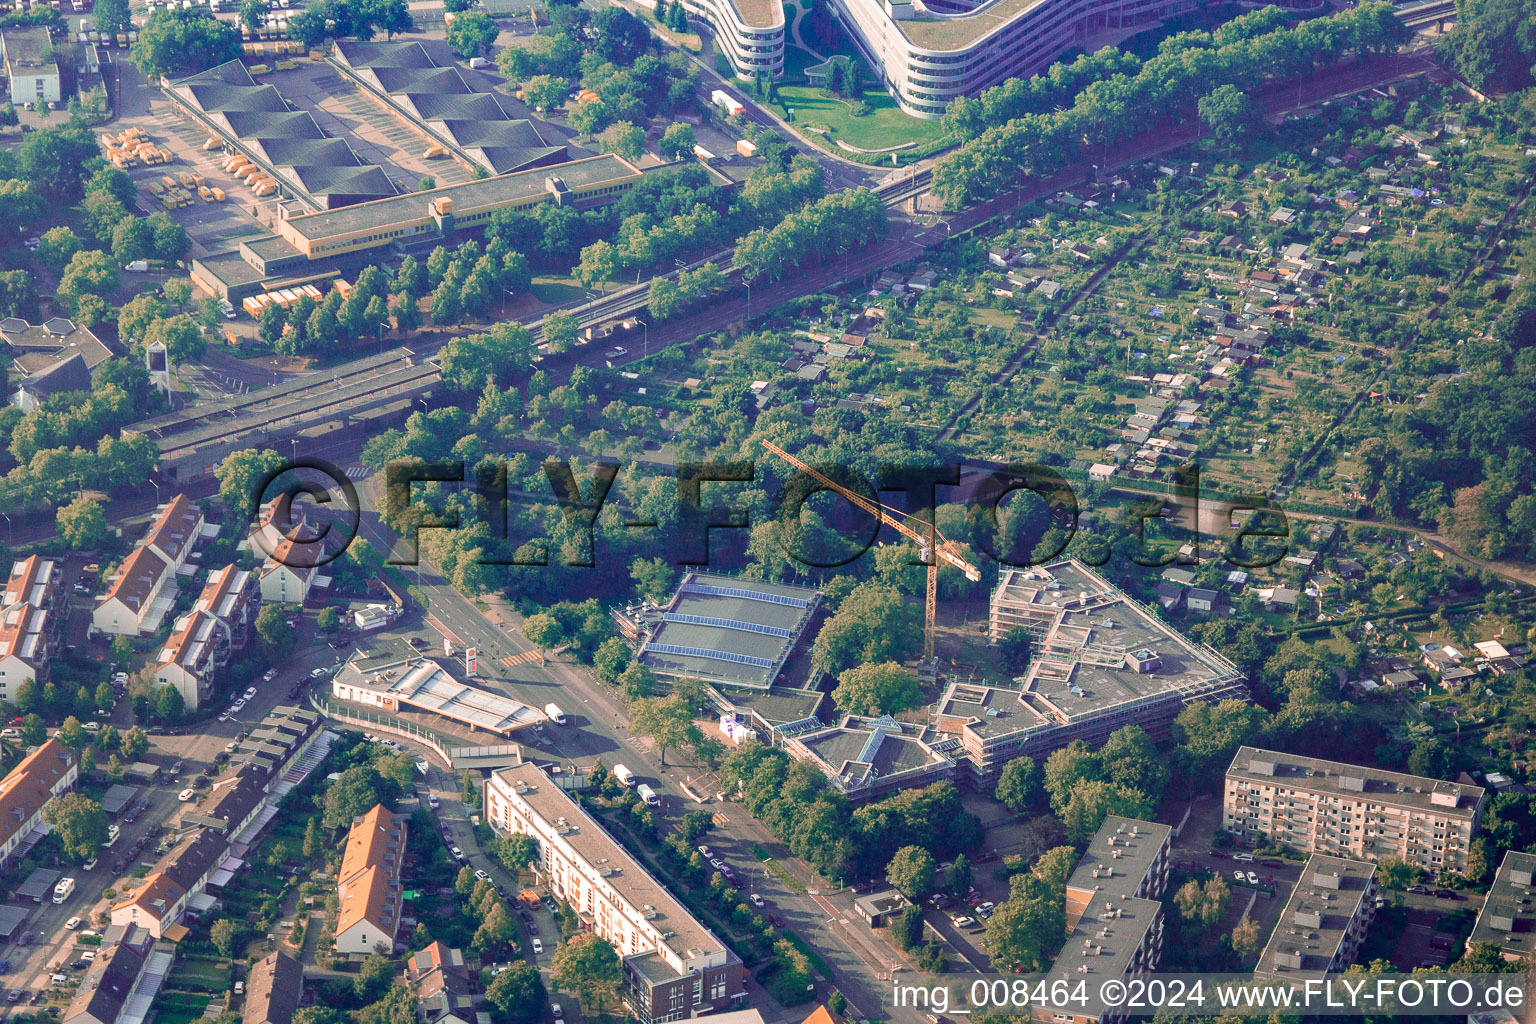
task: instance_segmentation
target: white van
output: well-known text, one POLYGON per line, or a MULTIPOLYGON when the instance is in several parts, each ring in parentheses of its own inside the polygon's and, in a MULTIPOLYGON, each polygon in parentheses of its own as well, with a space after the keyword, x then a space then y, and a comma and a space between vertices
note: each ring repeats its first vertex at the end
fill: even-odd
POLYGON ((76 885, 76 879, 72 877, 66 877, 58 882, 53 892, 52 902, 55 904, 62 904, 74 890, 76 885))

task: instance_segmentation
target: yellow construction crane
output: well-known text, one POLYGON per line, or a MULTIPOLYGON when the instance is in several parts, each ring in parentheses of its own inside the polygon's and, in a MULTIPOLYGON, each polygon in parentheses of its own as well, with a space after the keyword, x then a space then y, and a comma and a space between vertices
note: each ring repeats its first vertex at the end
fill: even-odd
POLYGON ((943 561, 962 571, 969 581, 980 581, 980 570, 961 557, 959 545, 943 537, 934 525, 856 493, 837 483, 771 442, 762 441, 763 447, 818 482, 846 498, 856 506, 917 544, 927 566, 926 596, 923 658, 925 662, 933 661, 937 592, 938 561, 943 561))

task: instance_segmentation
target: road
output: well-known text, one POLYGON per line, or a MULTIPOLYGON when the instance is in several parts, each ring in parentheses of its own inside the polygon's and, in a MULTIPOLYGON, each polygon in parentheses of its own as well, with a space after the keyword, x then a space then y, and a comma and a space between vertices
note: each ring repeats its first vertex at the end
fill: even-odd
MULTIPOLYGON (((470 643, 478 648, 479 684, 540 708, 552 701, 560 705, 570 720, 565 727, 548 726, 542 735, 519 734, 527 755, 536 761, 589 764, 600 757, 608 766, 623 761, 663 797, 662 815, 672 821, 696 806, 681 794, 676 784, 689 770, 675 765, 660 767, 650 747, 630 734, 630 720, 615 700, 585 669, 559 661, 524 661, 509 667, 498 660, 534 651, 508 615, 493 607, 483 613, 424 561, 403 571, 427 598, 427 609, 458 647, 470 643)), ((760 845, 793 874, 805 890, 824 889, 825 883, 805 865, 792 859, 779 842, 736 804, 709 804, 726 819, 705 841, 738 870, 748 890, 760 892, 786 926, 815 947, 833 968, 833 982, 865 1016, 920 1022, 920 1014, 890 1016, 884 1009, 885 990, 878 976, 896 958, 877 937, 847 937, 852 917, 851 897, 847 893, 827 894, 834 912, 808 892, 797 892, 761 866, 751 849, 760 845)), ((393 550, 396 535, 378 520, 371 497, 377 477, 368 479, 360 489, 366 497, 360 533, 381 552, 393 550)))

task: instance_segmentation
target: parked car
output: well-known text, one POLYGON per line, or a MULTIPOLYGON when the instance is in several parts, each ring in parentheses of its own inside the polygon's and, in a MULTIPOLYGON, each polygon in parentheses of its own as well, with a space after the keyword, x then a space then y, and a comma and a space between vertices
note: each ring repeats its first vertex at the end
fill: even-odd
POLYGON ((1407 893, 1416 894, 1429 894, 1430 890, 1426 886, 1420 885, 1412 885, 1403 890, 1407 893))
POLYGON ((244 697, 248 699, 255 696, 257 693, 257 688, 253 686, 248 688, 244 692, 244 697))
POLYGON ((452 856, 457 860, 462 861, 464 860, 464 854, 461 848, 457 846, 453 846, 450 851, 452 856))
POLYGON ((1246 872, 1246 877, 1250 885, 1257 887, 1260 883, 1258 875, 1252 871, 1246 872))
POLYGON ((1233 876, 1236 881, 1241 884, 1246 882, 1245 872, 1239 869, 1235 869, 1233 872, 1233 876))
POLYGON ((1233 854, 1233 859, 1237 861, 1250 863, 1254 861, 1255 859, 1253 854, 1244 852, 1233 854))
POLYGON ((275 668, 271 668, 264 673, 262 678, 264 682, 269 682, 276 677, 277 671, 275 668))
POLYGON ((765 906, 765 902, 762 897, 755 893, 751 893, 749 896, 749 900, 754 907, 761 908, 765 906))
POLYGON ((531 946, 535 954, 542 954, 543 950, 543 945, 541 939, 535 937, 531 939, 531 946))
POLYGON ((474 873, 475 877, 480 880, 489 880, 490 876, 484 869, 476 869, 474 873))
POLYGON ((710 848, 706 845, 699 845, 696 848, 700 855, 707 860, 713 856, 710 848))
POLYGON ((719 858, 709 859, 710 866, 719 871, 725 867, 723 863, 719 858))
POLYGON ((962 915, 952 919, 955 926, 959 928, 969 928, 973 926, 977 923, 975 918, 967 915, 962 915))

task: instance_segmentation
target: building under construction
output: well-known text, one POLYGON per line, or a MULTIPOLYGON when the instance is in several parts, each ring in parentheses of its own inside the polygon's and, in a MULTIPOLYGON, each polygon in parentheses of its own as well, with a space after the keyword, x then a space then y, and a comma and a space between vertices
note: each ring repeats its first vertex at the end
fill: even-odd
POLYGON ((1237 666, 1208 647, 1190 641, 1094 571, 1072 558, 1047 565, 1004 572, 991 598, 989 636, 995 644, 1016 626, 1031 634, 1032 658, 1027 672, 1007 687, 956 681, 947 688, 937 707, 937 727, 960 738, 959 756, 977 787, 991 788, 1007 760, 1026 754, 1041 762, 1052 751, 1080 739, 1098 747, 1115 729, 1138 724, 1156 739, 1165 735, 1174 717, 1191 702, 1250 697, 1243 674, 1237 666))

